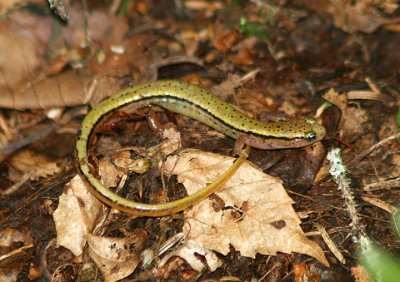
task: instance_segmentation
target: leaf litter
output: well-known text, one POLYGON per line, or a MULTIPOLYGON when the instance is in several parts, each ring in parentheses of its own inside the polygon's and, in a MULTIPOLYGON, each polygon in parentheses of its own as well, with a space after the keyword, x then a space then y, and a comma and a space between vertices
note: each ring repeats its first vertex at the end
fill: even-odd
MULTIPOLYGON (((304 11, 301 21, 282 14, 270 19, 271 24, 275 18, 276 27, 272 25, 263 31, 273 39, 268 46, 286 54, 288 61, 270 60, 271 55, 266 52, 259 53, 260 40, 253 40, 258 44, 248 48, 237 48, 240 44, 255 37, 244 38, 224 26, 224 20, 220 19, 220 28, 207 20, 217 18, 216 11, 226 6, 221 2, 215 10, 209 8, 212 4, 202 1, 188 1, 186 9, 195 3, 205 5, 204 12, 199 12, 196 17, 201 31, 194 29, 190 31, 179 23, 174 32, 166 29, 177 23, 170 21, 162 27, 169 33, 180 31, 187 55, 199 55, 199 60, 207 63, 205 67, 212 80, 217 81, 222 78, 212 74, 218 67, 225 73, 245 73, 256 67, 262 69, 256 78, 257 87, 263 90, 261 95, 275 93, 279 95, 287 92, 320 94, 328 89, 355 84, 364 80, 366 74, 398 89, 395 78, 398 38, 399 27, 397 13, 399 5, 392 0, 382 1, 331 1, 321 5, 321 1, 301 1, 295 5, 296 11, 304 11), (291 72, 284 72, 285 69, 305 71, 309 75, 299 72, 301 81, 307 80, 308 89, 301 85, 294 85, 290 77, 291 72), (266 74, 275 73, 285 78, 289 74, 289 80, 269 83, 277 78, 266 74), (361 62, 358 56, 360 49, 365 53, 361 62), (225 44, 220 39, 237 41, 225 44), (274 34, 274 28, 285 31, 274 34), (218 31, 218 36, 207 34, 218 31), (212 46, 218 48, 221 52, 216 51, 212 46), (310 13, 313 9, 317 13, 310 13), (328 78, 333 74, 337 76, 328 78)), ((46 51, 60 47, 60 41, 66 41, 73 51, 85 40, 85 32, 83 28, 81 8, 76 6, 70 6, 69 10, 71 18, 70 25, 63 28, 57 44, 52 45, 50 29, 52 18, 31 13, 29 8, 14 12, 10 10, 4 19, 2 38, 4 43, 0 48, 5 55, 0 74, 3 80, 1 88, 6 95, 3 107, 25 108, 29 107, 40 108, 78 104, 87 102, 88 96, 82 94, 104 91, 107 95, 114 92, 115 80, 94 83, 92 92, 86 89, 97 80, 77 75, 67 76, 69 70, 46 77, 48 70, 41 68, 47 64, 45 59, 38 59, 46 51), (71 85, 61 91, 63 95, 53 95, 58 86, 71 85), (36 97, 47 97, 40 100, 49 104, 34 103, 36 97), (42 83, 41 78, 48 79, 50 84, 42 83), (24 103, 18 107, 17 103, 13 103, 14 99, 24 103), (66 103, 65 97, 76 104, 66 103), (36 96, 44 93, 48 96, 36 96), (8 96, 10 90, 14 95, 8 96)), ((394 201, 397 191, 393 188, 398 187, 398 144, 394 141, 377 146, 378 150, 372 144, 394 135, 397 131, 393 102, 389 103, 387 99, 379 99, 383 104, 358 102, 356 107, 347 107, 348 100, 343 102, 347 121, 353 121, 342 127, 343 134, 352 147, 347 150, 347 156, 354 158, 354 153, 365 147, 371 148, 368 160, 359 161, 366 157, 352 159, 357 161, 350 166, 355 177, 362 180, 365 188, 373 186, 375 193, 371 196, 394 201)), ((89 31, 96 44, 100 42, 104 50, 109 50, 113 46, 123 46, 127 54, 137 54, 132 57, 106 53, 107 58, 118 58, 100 66, 93 61, 86 70, 94 69, 102 76, 116 61, 125 62, 113 67, 122 71, 116 76, 121 77, 128 73, 132 74, 133 81, 139 80, 147 66, 148 54, 154 58, 148 61, 157 61, 157 47, 168 55, 162 45, 153 44, 155 36, 138 35, 142 15, 133 13, 133 17, 109 17, 107 13, 98 14, 98 7, 90 6, 89 31), (124 18, 131 19, 132 31, 138 36, 124 39, 126 44, 121 44, 121 39, 128 28, 124 18), (104 37, 105 33, 112 37, 104 37)), ((205 225, 216 227, 227 222, 225 229, 230 232, 246 230, 243 234, 224 237, 231 245, 249 235, 244 222, 254 218, 249 201, 233 200, 217 194, 211 198, 213 212, 220 217, 218 221, 207 218, 206 211, 197 211, 196 218, 200 215, 207 220, 205 225)), ((373 223, 368 231, 377 238, 391 229, 382 225, 391 219, 383 213, 377 213, 372 205, 364 206, 358 211, 368 220, 373 223)), ((346 227, 349 223, 347 218, 324 205, 323 210, 317 214, 316 220, 321 222, 330 234, 343 235, 330 222, 335 222, 340 227, 346 227)), ((313 200, 326 199, 332 205, 340 206, 341 201, 334 198, 333 187, 328 187, 329 182, 325 177, 320 179, 323 185, 316 185, 309 192, 313 200)), ((255 210, 261 213, 256 216, 255 224, 270 225, 279 230, 286 229, 292 218, 268 222, 260 219, 262 208, 257 206, 255 210)), ((352 261, 355 244, 340 240, 339 246, 347 256, 346 261, 352 261)), ((250 257, 259 251, 259 247, 248 244, 243 247, 237 242, 234 248, 250 257)), ((273 273, 266 263, 258 263, 255 259, 252 266, 257 267, 258 273, 254 274, 257 278, 266 274, 271 279, 269 272, 273 273)), ((248 5, 242 3, 237 9, 241 16, 245 11, 249 20, 263 20, 249 12, 248 5)), ((382 240, 389 249, 396 250, 395 237, 391 233, 382 240)), ((301 106, 296 112, 295 103, 291 102, 289 106, 294 116, 300 113, 309 114, 309 110, 301 106)), ((267 4, 261 1, 251 1, 253 12, 262 12, 260 7, 267 4)), ((151 22, 151 12, 158 9, 151 8, 147 10, 140 9, 147 21, 151 22)), ((185 225, 186 242, 195 242, 188 239, 191 235, 200 237, 185 225)), ((262 116, 265 107, 252 112, 240 101, 241 107, 254 114, 262 116)), ((74 200, 73 209, 79 209, 85 206, 86 201, 74 200)), ((290 8, 294 3, 279 4, 280 11, 290 8)), ((386 88, 383 93, 396 97, 397 91, 390 91, 386 88)), ((75 215, 66 211, 64 217, 72 221, 75 215)), ((188 218, 187 222, 199 229, 206 227, 196 226, 193 218, 188 218)), ((310 220, 302 225, 307 229, 314 220, 310 220)), ((292 260, 279 269, 286 273, 285 266, 292 264, 292 260)), ((210 248, 202 243, 198 251, 210 248)), ((223 245, 218 247, 222 254, 227 248, 223 245)), ((67 186, 64 194, 74 194, 67 186)), ((86 227, 79 227, 78 229, 92 229, 91 223, 86 227)), ((236 92, 248 91, 246 85, 236 92)), ((149 30, 157 33, 161 29, 156 27, 149 30)), ((53 206, 56 202, 51 198, 46 198, 53 206)), ((362 193, 362 187, 357 187, 356 193, 362 193)), ((355 93, 362 94, 363 89, 357 89, 355 93)), ((242 278, 242 272, 232 272, 242 278)), ((240 197, 248 195, 243 193, 244 189, 240 191, 240 197)), ((8 216, 9 211, 5 209, 1 211, 8 216)), ((251 100, 248 95, 241 95, 247 98, 241 100, 251 100)), ((162 24, 163 18, 159 18, 157 24, 162 24)), ((274 219, 271 212, 267 220, 274 219)), ((147 1, 137 1, 144 6, 147 1)), ((54 60, 50 59, 50 66, 54 65, 54 60)), ((299 207, 305 204, 298 200, 299 207)), ((276 102, 271 102, 270 106, 274 107, 276 102)), ((79 66, 69 61, 71 66, 79 66)), ((87 211, 82 209, 81 216, 87 211)), ((89 102, 92 106, 98 102, 89 102)), ((184 214, 191 214, 192 209, 184 214)), ((18 271, 20 276, 25 274, 18 271)), ((294 225, 299 223, 293 220, 294 225)), ((281 250, 268 250, 277 252, 281 250)))
MULTIPOLYGON (((185 212, 185 223, 183 228, 186 240, 193 240, 200 243, 206 248, 216 251, 224 255, 228 254, 230 244, 243 255, 254 258, 257 253, 274 255, 278 252, 289 253, 293 252, 302 253, 314 257, 324 264, 329 265, 321 248, 314 242, 306 238, 299 225, 300 221, 292 206, 294 202, 287 194, 280 179, 266 174, 247 161, 237 172, 215 195, 223 201, 224 206, 217 209, 212 196, 185 212)), ((165 174, 177 174, 179 182, 183 183, 189 194, 194 193, 219 176, 232 164, 234 158, 195 150, 184 150, 177 156, 170 157, 164 165, 165 174)))
MULTIPOLYGON (((197 255, 204 255, 209 267, 214 270, 222 265, 212 251, 227 255, 230 244, 243 255, 254 258, 257 253, 274 255, 278 252, 290 253, 295 252, 304 254, 314 257, 324 264, 329 265, 321 248, 314 242, 306 238, 299 225, 300 220, 292 207, 293 201, 287 194, 279 179, 265 174, 252 164, 247 162, 239 170, 215 195, 203 201, 185 212, 185 222, 183 228, 185 243, 168 255, 159 263, 159 267, 163 266, 172 255, 180 256, 196 270, 202 271, 207 264, 198 259, 197 255), (215 198, 222 200, 223 206, 216 208, 215 198)), ((81 255, 87 242, 89 246, 89 254, 99 267, 107 281, 124 278, 135 270, 142 245, 147 237, 139 232, 141 239, 134 249, 126 251, 122 246, 137 237, 129 233, 123 238, 106 238, 93 235, 92 231, 103 212, 102 204, 88 190, 80 178, 76 176, 66 187, 60 198, 58 207, 53 215, 57 231, 57 244, 71 250, 76 256, 81 255), (124 264, 128 258, 135 260, 128 266, 124 264)), ((202 189, 225 171, 231 165, 235 158, 189 149, 167 158, 160 166, 166 176, 177 175, 178 181, 182 183, 190 194, 202 189)), ((117 186, 122 176, 121 171, 126 171, 131 162, 122 160, 128 156, 125 152, 120 152, 112 158, 107 157, 99 160, 99 171, 102 182, 111 186, 117 186), (116 162, 123 167, 116 167, 116 162)), ((176 134, 172 134, 171 141, 165 141, 156 147, 169 152, 176 142, 176 134)), ((158 149, 150 148, 149 153, 158 149)))

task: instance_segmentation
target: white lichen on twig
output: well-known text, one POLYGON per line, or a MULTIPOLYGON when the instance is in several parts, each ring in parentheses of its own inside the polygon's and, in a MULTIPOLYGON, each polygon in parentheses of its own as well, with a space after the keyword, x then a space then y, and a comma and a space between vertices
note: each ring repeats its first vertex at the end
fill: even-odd
POLYGON ((354 200, 353 192, 350 187, 351 182, 347 175, 347 171, 345 166, 341 158, 341 150, 337 148, 330 151, 327 157, 330 162, 331 168, 330 173, 337 184, 339 189, 342 193, 342 197, 344 198, 345 202, 345 207, 348 212, 352 222, 350 224, 353 236, 353 241, 357 243, 357 235, 364 235, 364 229, 360 222, 360 219, 357 213, 356 204, 354 200))

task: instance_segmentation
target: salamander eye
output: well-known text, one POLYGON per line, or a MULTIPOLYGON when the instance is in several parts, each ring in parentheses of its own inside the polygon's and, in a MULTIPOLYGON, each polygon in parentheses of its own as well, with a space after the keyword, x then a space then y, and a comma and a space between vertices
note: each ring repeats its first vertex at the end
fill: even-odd
POLYGON ((309 142, 311 142, 315 140, 316 138, 316 133, 313 131, 308 131, 304 133, 305 139, 309 142))
POLYGON ((304 120, 307 124, 314 125, 316 122, 314 118, 310 117, 306 117, 305 119, 304 117, 304 120))

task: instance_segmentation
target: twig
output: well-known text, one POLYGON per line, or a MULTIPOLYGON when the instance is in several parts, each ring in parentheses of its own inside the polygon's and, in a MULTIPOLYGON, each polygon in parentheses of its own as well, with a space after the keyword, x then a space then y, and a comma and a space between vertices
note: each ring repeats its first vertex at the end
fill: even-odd
POLYGON ((59 128, 63 125, 67 123, 76 116, 81 115, 82 113, 82 108, 76 108, 71 110, 64 114, 64 115, 59 122, 53 122, 49 125, 42 129, 22 139, 12 143, 4 147, 0 148, 0 163, 6 159, 10 156, 17 150, 30 144, 40 139, 49 135, 55 130, 59 128))
POLYGON ((347 263, 346 262, 344 257, 336 245, 332 240, 328 234, 325 228, 321 225, 317 223, 316 223, 313 225, 317 228, 321 235, 324 241, 328 247, 338 260, 343 264, 347 263))
POLYGON ((359 162, 368 155, 378 148, 385 145, 391 141, 396 139, 400 138, 400 133, 397 133, 397 134, 390 136, 387 138, 382 140, 371 147, 367 150, 361 153, 353 159, 346 164, 348 167, 352 166, 358 162, 359 162))
POLYGON ((18 141, 11 143, 8 145, 2 148, 0 148, 0 162, 1 162, 8 158, 12 153, 21 148, 34 142, 35 141, 40 139, 50 134, 55 129, 59 127, 58 123, 53 122, 48 126, 38 131, 33 134, 26 137, 18 141))
POLYGON ((394 187, 399 187, 400 185, 400 178, 395 178, 397 179, 393 179, 385 180, 368 184, 363 187, 364 191, 372 191, 384 189, 389 190, 394 187))
POLYGON ((341 157, 341 152, 338 148, 329 152, 327 157, 330 162, 331 166, 330 173, 338 185, 338 187, 341 192, 346 204, 346 208, 352 221, 350 225, 352 232, 353 236, 353 241, 357 241, 357 235, 363 236, 365 233, 364 228, 360 222, 360 219, 357 213, 356 206, 352 192, 350 186, 351 180, 346 176, 347 172, 346 168, 343 164, 341 157))

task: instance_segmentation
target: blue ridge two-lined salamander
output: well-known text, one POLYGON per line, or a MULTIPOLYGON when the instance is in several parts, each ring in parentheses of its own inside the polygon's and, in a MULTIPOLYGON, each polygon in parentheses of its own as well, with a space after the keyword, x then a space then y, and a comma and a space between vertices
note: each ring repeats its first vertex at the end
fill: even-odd
POLYGON ((76 144, 76 163, 81 175, 89 184, 92 193, 101 200, 111 206, 128 213, 143 216, 161 216, 178 212, 201 201, 220 188, 236 171, 246 158, 246 153, 241 152, 244 145, 262 149, 276 149, 304 147, 322 139, 325 135, 325 128, 312 118, 273 122, 263 122, 247 117, 241 112, 207 90, 188 83, 170 80, 152 82, 134 86, 120 91, 101 102, 87 114, 82 123, 76 144), (201 122, 236 140, 234 152, 240 155, 231 167, 214 182, 198 192, 182 199, 163 204, 147 204, 130 201, 121 197, 102 185, 100 181, 90 172, 90 165, 88 161, 88 151, 91 139, 100 120, 114 111, 123 107, 128 106, 139 109, 149 105, 157 105, 170 111, 188 116, 201 122))

